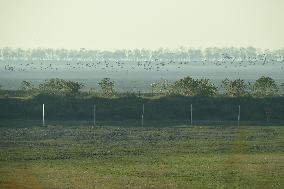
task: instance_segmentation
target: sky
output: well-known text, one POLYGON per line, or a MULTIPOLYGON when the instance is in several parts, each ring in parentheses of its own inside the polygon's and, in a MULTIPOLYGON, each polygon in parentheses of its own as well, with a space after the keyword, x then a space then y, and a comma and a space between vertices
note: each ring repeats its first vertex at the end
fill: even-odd
POLYGON ((148 49, 169 48, 174 49, 182 46, 188 48, 225 47, 244 47, 251 46, 264 49, 278 49, 284 47, 284 0, 0 0, 0 47, 27 48, 57 48, 76 49, 80 48, 106 50, 143 48, 148 49))

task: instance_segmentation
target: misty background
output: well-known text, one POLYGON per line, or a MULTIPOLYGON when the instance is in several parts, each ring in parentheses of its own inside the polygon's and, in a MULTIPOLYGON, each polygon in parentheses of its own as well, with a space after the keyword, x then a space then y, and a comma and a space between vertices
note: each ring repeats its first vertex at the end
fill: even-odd
POLYGON ((151 83, 164 79, 173 81, 189 75, 195 78, 209 77, 217 84, 227 77, 234 79, 240 78, 251 82, 263 75, 272 77, 279 84, 283 83, 284 27, 282 23, 284 19, 284 1, 280 0, 185 0, 72 0, 0 0, 0 21, 1 25, 0 46, 0 73, 1 85, 6 89, 18 89, 22 80, 29 80, 35 83, 39 83, 46 79, 57 77, 81 81, 87 85, 86 89, 99 87, 96 82, 105 77, 109 77, 116 81, 116 90, 139 91, 149 91, 151 83))

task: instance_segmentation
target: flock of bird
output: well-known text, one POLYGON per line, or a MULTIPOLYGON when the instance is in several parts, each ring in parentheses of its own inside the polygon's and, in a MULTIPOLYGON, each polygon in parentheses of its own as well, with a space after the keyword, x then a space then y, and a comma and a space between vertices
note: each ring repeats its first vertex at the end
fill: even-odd
MULTIPOLYGON (((55 71, 62 70, 66 71, 71 70, 80 70, 93 71, 91 70, 102 71, 107 70, 112 72, 116 72, 124 70, 128 72, 133 70, 156 71, 168 71, 173 68, 178 69, 182 69, 186 66, 190 66, 199 64, 203 65, 209 65, 220 66, 225 68, 232 67, 243 67, 259 65, 275 64, 278 61, 272 61, 265 58, 261 60, 253 59, 248 59, 248 61, 241 60, 241 61, 229 56, 223 56, 222 60, 214 61, 208 61, 205 59, 201 61, 196 62, 188 61, 176 61, 172 60, 166 61, 162 61, 158 59, 151 60, 137 61, 103 61, 89 62, 85 61, 71 62, 63 62, 65 61, 57 62, 46 61, 34 62, 25 61, 19 62, 15 62, 11 64, 4 64, 4 71, 8 71, 12 72, 17 71, 29 71, 33 70, 38 71, 55 71)), ((284 60, 281 61, 281 69, 284 69, 284 60)))

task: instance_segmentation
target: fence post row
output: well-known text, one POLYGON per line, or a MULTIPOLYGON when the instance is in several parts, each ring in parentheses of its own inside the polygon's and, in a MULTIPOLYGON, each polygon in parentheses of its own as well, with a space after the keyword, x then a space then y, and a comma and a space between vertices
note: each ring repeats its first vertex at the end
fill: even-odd
MULTIPOLYGON (((42 104, 42 126, 45 126, 45 104, 42 104)), ((193 106, 194 105, 190 104, 190 125, 193 126, 193 106)), ((145 107, 143 102, 142 107, 141 124, 142 128, 144 125, 144 119, 145 107)), ((241 108, 241 107, 242 106, 238 105, 238 109, 237 124, 239 128, 240 125, 241 108)), ((93 125, 96 126, 96 106, 94 103, 93 108, 93 125)))

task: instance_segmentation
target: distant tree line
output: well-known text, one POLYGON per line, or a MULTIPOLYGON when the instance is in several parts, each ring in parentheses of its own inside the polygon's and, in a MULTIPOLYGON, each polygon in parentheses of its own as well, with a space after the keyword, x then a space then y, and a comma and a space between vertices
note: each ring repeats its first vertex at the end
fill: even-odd
POLYGON ((225 61, 230 63, 235 62, 262 62, 262 63, 278 61, 284 61, 284 48, 276 50, 262 50, 251 47, 243 48, 237 48, 233 47, 227 48, 220 48, 214 47, 202 49, 190 49, 182 47, 175 49, 161 48, 156 50, 142 49, 127 50, 125 49, 113 51, 90 50, 83 48, 76 50, 41 48, 30 49, 12 48, 6 47, 4 48, 0 48, 0 60, 31 61, 102 61, 104 60, 117 61, 166 61, 225 61))
POLYGON ((81 90, 84 86, 83 84, 78 82, 67 80, 56 78, 53 79, 47 80, 43 83, 39 84, 38 88, 29 81, 23 81, 21 84, 20 90, 24 91, 27 96, 32 96, 40 94, 55 96, 59 95, 62 96, 71 96, 78 95, 80 92, 80 88, 81 90))
MULTIPOLYGON (((207 78, 195 79, 189 76, 188 76, 173 82, 166 80, 161 80, 151 84, 152 92, 152 96, 171 96, 175 95, 188 96, 199 96, 210 97, 219 96, 242 97, 248 96, 259 97, 280 96, 279 91, 281 86, 283 89, 284 85, 279 86, 276 84, 275 80, 269 77, 262 76, 253 83, 247 82, 241 79, 232 80, 226 79, 223 80, 221 86, 217 86, 208 79, 207 78)), ((86 86, 82 83, 65 79, 53 78, 45 81, 36 86, 30 81, 23 81, 19 90, 23 92, 25 96, 36 96, 40 94, 51 96, 96 96, 109 98, 121 96, 122 95, 115 90, 115 82, 109 78, 104 78, 98 82, 99 89, 92 88, 88 91, 80 90, 86 86)), ((132 93, 125 93, 129 95, 141 96, 140 92, 136 94, 132 93)), ((1 95, 4 92, 0 92, 1 95)), ((1 85, 0 90, 1 91, 1 85)))
POLYGON ((222 85, 219 88, 213 84, 208 78, 196 79, 192 78, 189 76, 186 77, 181 79, 175 82, 169 86, 168 94, 173 94, 187 96, 218 96, 222 95, 234 97, 250 96, 261 97, 274 96, 278 96, 279 88, 276 83, 273 79, 269 77, 263 76, 258 79, 253 83, 247 82, 241 79, 231 80, 227 79, 227 78, 222 81, 222 85))
MULTIPOLYGON (((37 86, 35 86, 32 82, 28 81, 23 81, 19 90, 20 90, 24 92, 26 96, 35 96, 40 94, 44 95, 53 96, 76 96, 82 94, 80 90, 85 86, 84 84, 79 82, 68 80, 61 79, 57 78, 53 78, 53 79, 46 80, 42 83, 37 86)), ((88 93, 91 94, 96 93, 101 95, 99 96, 108 97, 114 96, 115 92, 114 87, 114 81, 111 81, 110 78, 104 78, 98 83, 101 89, 98 93, 92 88, 90 89, 88 93)))

